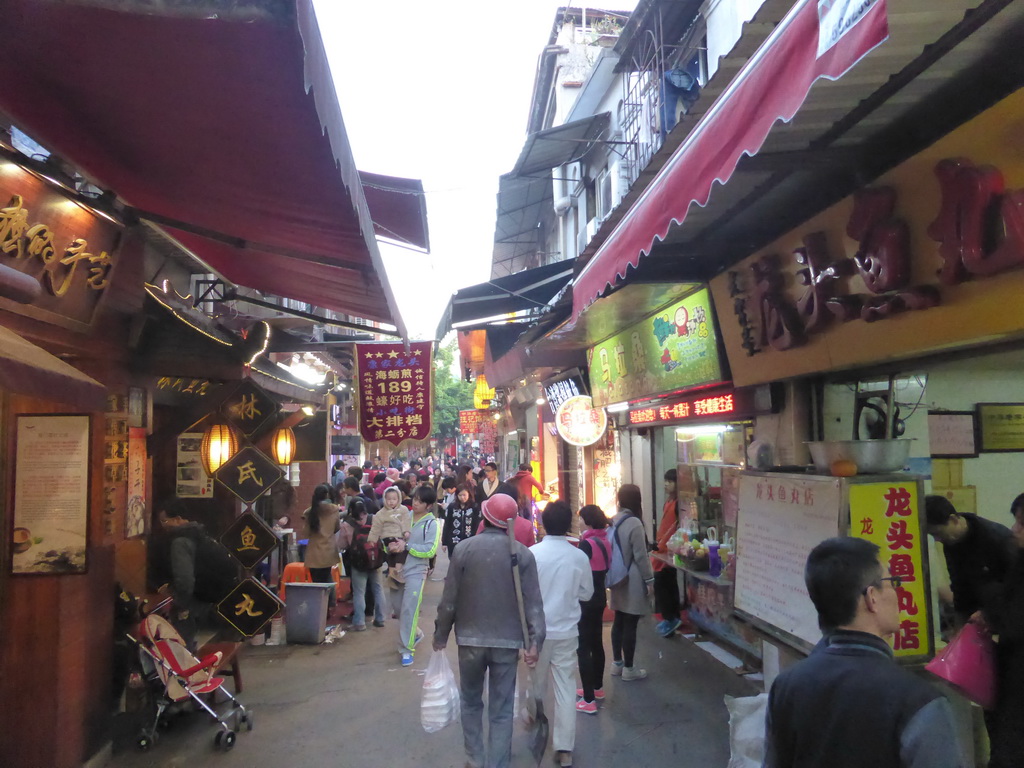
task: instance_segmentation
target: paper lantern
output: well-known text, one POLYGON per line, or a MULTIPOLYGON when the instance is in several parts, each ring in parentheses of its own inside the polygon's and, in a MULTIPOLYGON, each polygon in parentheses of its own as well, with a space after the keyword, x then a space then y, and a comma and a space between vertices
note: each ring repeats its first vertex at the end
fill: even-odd
POLYGON ((280 465, 289 465, 295 453, 296 445, 296 440, 294 432, 290 427, 280 427, 273 434, 271 440, 271 449, 272 455, 276 463, 280 465))
POLYGON ((201 445, 201 460, 206 473, 211 476, 237 453, 239 446, 238 436, 233 427, 224 421, 214 421, 207 429, 204 434, 201 445))
POLYGON ((491 402, 495 396, 495 389, 489 387, 485 375, 482 373, 476 377, 476 384, 474 392, 474 407, 477 409, 484 409, 489 407, 491 402))

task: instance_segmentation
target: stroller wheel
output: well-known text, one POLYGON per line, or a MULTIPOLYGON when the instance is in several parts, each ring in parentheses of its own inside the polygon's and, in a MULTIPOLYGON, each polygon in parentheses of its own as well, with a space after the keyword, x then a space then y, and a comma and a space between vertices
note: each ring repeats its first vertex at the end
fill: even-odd
POLYGON ((159 736, 155 732, 151 735, 150 735, 144 733, 139 735, 136 741, 136 745, 139 750, 144 752, 149 750, 156 742, 159 736))
POLYGON ((246 712, 239 717, 240 724, 244 724, 248 732, 252 731, 254 726, 253 717, 252 713, 246 712))
POLYGON ((236 732, 229 730, 224 733, 221 742, 222 749, 225 751, 229 751, 234 747, 236 739, 236 732))

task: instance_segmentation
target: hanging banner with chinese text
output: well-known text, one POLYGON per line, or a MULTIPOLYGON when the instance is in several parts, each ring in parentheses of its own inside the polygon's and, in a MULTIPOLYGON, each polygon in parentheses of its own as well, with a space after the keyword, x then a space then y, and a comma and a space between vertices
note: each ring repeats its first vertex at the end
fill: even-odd
POLYGON ((433 342, 411 342, 408 352, 403 342, 357 344, 358 415, 360 435, 365 442, 387 441, 397 447, 406 441, 425 440, 431 432, 432 390, 432 358, 433 342))
POLYGON ((461 410, 459 413, 459 432, 464 435, 475 434, 480 432, 480 425, 483 411, 470 409, 472 410, 461 410))
POLYGON ((930 590, 923 551, 926 546, 919 513, 920 489, 917 479, 908 478, 903 482, 851 484, 849 491, 850 515, 850 535, 870 541, 880 547, 880 561, 888 567, 890 575, 899 578, 902 583, 897 589, 901 627, 889 641, 900 661, 930 658, 932 654, 932 639, 930 613, 930 590))

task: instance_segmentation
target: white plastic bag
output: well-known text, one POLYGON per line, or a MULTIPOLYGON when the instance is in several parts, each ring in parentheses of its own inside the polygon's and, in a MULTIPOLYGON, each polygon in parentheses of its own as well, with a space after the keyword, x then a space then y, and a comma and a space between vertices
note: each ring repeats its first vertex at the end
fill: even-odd
POLYGON ((765 740, 765 729, 768 694, 763 693, 756 696, 739 698, 725 695, 725 701, 730 717, 730 759, 727 768, 760 768, 764 760, 765 740))
POLYGON ((461 706, 459 688, 445 651, 434 651, 430 659, 425 673, 421 706, 421 724, 427 733, 437 732, 449 724, 460 720, 461 706))
POLYGON ((533 722, 533 716, 531 712, 530 700, 532 695, 531 686, 531 674, 528 668, 523 668, 521 664, 517 671, 514 704, 514 717, 527 726, 533 722))

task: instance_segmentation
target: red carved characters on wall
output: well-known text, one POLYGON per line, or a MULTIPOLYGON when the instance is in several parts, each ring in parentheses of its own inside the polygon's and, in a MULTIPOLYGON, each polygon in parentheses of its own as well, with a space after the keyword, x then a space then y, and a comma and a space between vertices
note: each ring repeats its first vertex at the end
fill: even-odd
POLYGON ((993 166, 976 166, 968 159, 953 158, 940 161, 934 169, 939 181, 942 202, 937 216, 927 229, 928 236, 940 243, 938 251, 943 263, 937 274, 943 285, 956 285, 974 277, 990 276, 1006 270, 1024 265, 1024 190, 1006 191, 1002 173, 993 166))
MULTIPOLYGON (((939 304, 940 296, 936 286, 910 286, 912 271, 909 230, 905 221, 895 216, 897 194, 891 187, 864 189, 854 195, 854 206, 844 232, 859 244, 854 256, 836 255, 829 249, 825 233, 820 231, 811 232, 803 238, 803 246, 793 251, 794 259, 800 267, 796 272, 796 282, 804 287, 803 293, 794 301, 785 289, 787 275, 779 255, 770 254, 755 260, 750 267, 754 311, 749 315, 737 315, 758 329, 756 334, 746 333, 758 340, 756 349, 748 349, 748 355, 769 347, 779 351, 800 347, 813 335, 823 331, 834 322, 847 322, 858 319, 873 322, 903 311, 925 309, 939 304), (859 274, 867 293, 849 293, 849 278, 859 274)), ((737 284, 740 275, 732 273, 729 280, 737 284)))

